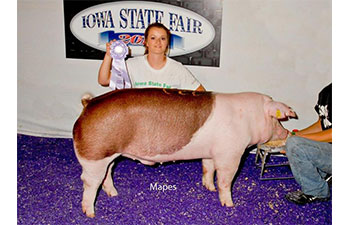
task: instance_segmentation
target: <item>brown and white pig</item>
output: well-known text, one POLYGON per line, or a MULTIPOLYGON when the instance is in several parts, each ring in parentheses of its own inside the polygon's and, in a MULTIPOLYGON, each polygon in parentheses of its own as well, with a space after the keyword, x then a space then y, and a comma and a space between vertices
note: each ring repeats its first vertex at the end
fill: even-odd
POLYGON ((110 196, 114 196, 118 194, 113 184, 111 173, 114 159, 120 155, 135 159, 147 165, 153 165, 154 163, 178 160, 203 159, 203 185, 211 191, 215 191, 214 180, 214 172, 217 171, 217 181, 220 203, 229 207, 233 206, 231 191, 231 184, 240 162, 241 157, 247 147, 260 143, 264 143, 270 140, 283 139, 287 137, 288 131, 282 127, 278 119, 297 116, 291 108, 282 103, 273 101, 270 97, 257 93, 247 93, 225 94, 216 93, 158 89, 131 89, 117 90, 92 99, 86 98, 81 99, 84 106, 83 111, 74 125, 73 134, 75 153, 82 167, 82 178, 84 185, 82 205, 83 212, 90 217, 95 217, 94 204, 97 191, 101 184, 104 191, 110 196))

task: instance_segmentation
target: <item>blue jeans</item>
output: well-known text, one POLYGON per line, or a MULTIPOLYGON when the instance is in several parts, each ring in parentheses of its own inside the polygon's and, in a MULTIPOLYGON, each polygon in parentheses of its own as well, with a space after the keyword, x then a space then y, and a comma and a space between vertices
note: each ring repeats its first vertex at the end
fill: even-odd
POLYGON ((319 142, 311 140, 296 136, 292 136, 287 139, 286 146, 286 154, 291 167, 292 172, 295 178, 297 183, 301 185, 301 189, 304 194, 325 198, 330 196, 328 184, 324 179, 326 174, 332 174, 332 144, 323 142, 319 142))

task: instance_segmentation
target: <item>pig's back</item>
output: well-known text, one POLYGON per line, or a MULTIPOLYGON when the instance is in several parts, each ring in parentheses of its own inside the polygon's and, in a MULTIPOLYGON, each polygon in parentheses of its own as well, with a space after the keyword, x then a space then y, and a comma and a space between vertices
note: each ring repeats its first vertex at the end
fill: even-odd
POLYGON ((85 158, 94 159, 100 159, 111 155, 117 152, 141 156, 147 156, 159 154, 170 154, 180 149, 184 146, 189 143, 193 135, 206 121, 212 110, 214 100, 214 96, 209 92, 204 93, 188 91, 153 89, 126 89, 108 93, 93 99, 87 105, 74 126, 73 133, 76 147, 80 155, 85 158))

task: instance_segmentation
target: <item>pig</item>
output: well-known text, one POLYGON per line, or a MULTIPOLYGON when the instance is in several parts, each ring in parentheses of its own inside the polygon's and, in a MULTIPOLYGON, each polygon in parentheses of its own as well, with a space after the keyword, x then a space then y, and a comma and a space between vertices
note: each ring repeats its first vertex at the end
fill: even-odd
POLYGON ((116 157, 123 156, 139 161, 146 165, 178 160, 202 159, 202 183, 209 191, 216 191, 214 184, 214 174, 216 170, 219 199, 222 206, 232 207, 231 184, 240 163, 241 158, 246 148, 259 143, 264 143, 271 140, 285 139, 289 132, 281 126, 279 119, 291 117, 296 117, 295 112, 285 104, 273 101, 271 97, 261 94, 252 92, 228 94, 224 93, 200 92, 185 90, 148 88, 144 89, 132 89, 116 90, 94 98, 88 97, 82 97, 83 111, 73 126, 73 141, 76 156, 82 167, 81 177, 83 184, 82 210, 89 217, 95 217, 94 203, 100 185, 109 196, 116 196, 118 193, 113 183, 111 172, 116 157))

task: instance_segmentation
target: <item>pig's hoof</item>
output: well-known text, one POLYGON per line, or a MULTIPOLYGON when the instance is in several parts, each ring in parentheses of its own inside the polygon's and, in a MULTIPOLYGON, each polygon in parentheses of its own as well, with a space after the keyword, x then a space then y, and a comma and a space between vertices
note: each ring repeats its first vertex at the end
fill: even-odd
POLYGON ((102 188, 106 193, 109 197, 114 197, 118 195, 118 193, 116 189, 114 188, 116 187, 107 187, 103 186, 102 188))
POLYGON ((92 209, 89 207, 82 205, 82 210, 85 215, 86 213, 86 216, 90 218, 94 218, 95 216, 94 209, 92 209))
POLYGON ((209 183, 205 177, 204 175, 202 178, 202 183, 204 187, 205 185, 206 189, 208 189, 210 191, 215 192, 216 190, 213 182, 212 181, 210 182, 209 183))
POLYGON ((95 213, 86 213, 86 216, 90 218, 94 218, 95 217, 95 213))
POLYGON ((216 188, 215 188, 214 184, 209 185, 211 184, 207 185, 209 184, 204 184, 204 185, 209 191, 216 192, 216 188))
POLYGON ((225 200, 227 201, 223 200, 225 201, 221 201, 221 205, 224 206, 229 207, 233 207, 234 205, 232 201, 233 200, 225 200))
POLYGON ((88 214, 87 212, 86 216, 90 218, 94 218, 95 216, 95 214, 94 213, 88 214))
POLYGON ((235 206, 234 205, 232 199, 231 194, 230 192, 226 192, 222 193, 223 192, 222 190, 220 194, 220 190, 219 192, 219 198, 222 206, 231 207, 235 206))
POLYGON ((118 195, 118 193, 116 189, 114 189, 112 190, 106 194, 110 197, 114 197, 118 195))
POLYGON ((225 203, 221 206, 232 207, 235 205, 232 203, 225 203))

